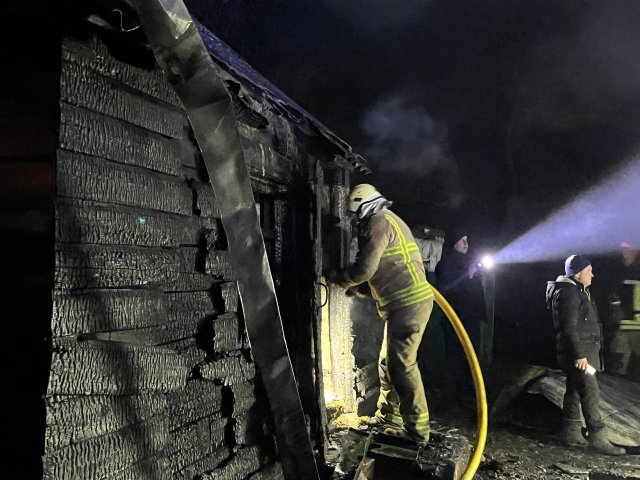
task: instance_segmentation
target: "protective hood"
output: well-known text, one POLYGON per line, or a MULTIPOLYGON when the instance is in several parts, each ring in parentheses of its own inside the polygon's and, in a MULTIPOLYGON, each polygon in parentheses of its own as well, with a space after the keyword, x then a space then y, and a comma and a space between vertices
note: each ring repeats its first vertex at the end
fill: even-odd
POLYGON ((379 195, 371 200, 365 200, 362 204, 358 211, 358 219, 362 220, 372 215, 383 208, 389 206, 393 203, 381 195, 379 195))

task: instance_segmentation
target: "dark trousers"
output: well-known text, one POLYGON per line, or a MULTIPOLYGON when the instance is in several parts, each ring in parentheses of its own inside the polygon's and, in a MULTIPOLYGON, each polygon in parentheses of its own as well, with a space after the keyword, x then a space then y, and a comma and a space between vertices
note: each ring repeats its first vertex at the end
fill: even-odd
POLYGON ((582 407, 582 412, 589 432, 596 431, 604 426, 600 410, 600 394, 596 376, 587 374, 575 368, 566 368, 566 390, 563 403, 563 419, 566 421, 580 421, 580 407, 582 407))
MULTIPOLYGON (((444 333, 446 363, 445 367, 448 373, 447 378, 449 379, 447 387, 451 396, 452 394, 459 406, 469 405, 473 404, 475 393, 473 380, 465 354, 461 344, 452 326, 447 322, 443 325, 444 333)), ((478 352, 480 341, 480 322, 474 322, 464 326, 475 350, 478 352)))

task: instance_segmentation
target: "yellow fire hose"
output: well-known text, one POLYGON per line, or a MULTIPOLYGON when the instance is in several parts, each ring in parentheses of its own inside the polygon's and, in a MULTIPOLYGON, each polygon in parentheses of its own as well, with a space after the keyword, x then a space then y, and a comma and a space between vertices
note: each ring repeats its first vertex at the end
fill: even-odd
POLYGON ((471 342, 458 316, 450 305, 446 300, 436 289, 432 287, 434 292, 435 300, 448 318, 456 333, 461 343, 471 370, 474 384, 476 400, 477 420, 477 431, 474 451, 466 470, 462 477, 462 480, 471 480, 475 474, 480 463, 485 446, 488 426, 488 414, 486 394, 482 374, 478 360, 471 342))

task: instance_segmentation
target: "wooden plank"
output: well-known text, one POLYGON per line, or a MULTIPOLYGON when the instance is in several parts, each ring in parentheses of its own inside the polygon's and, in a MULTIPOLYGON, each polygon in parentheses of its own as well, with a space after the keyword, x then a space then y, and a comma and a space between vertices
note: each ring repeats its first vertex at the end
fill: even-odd
POLYGON ((155 247, 175 247, 184 243, 197 245, 204 234, 209 231, 212 236, 217 229, 217 225, 214 221, 204 226, 198 217, 177 215, 148 209, 66 198, 57 198, 55 212, 56 221, 55 236, 57 243, 72 243, 150 246, 155 247))
POLYGON ((66 478, 103 478, 109 475, 116 474, 163 450, 170 441, 167 425, 167 419, 161 416, 148 421, 128 427, 106 435, 95 437, 83 442, 75 443, 47 454, 43 458, 44 480, 66 478))
POLYGON ((94 288, 122 288, 169 285, 177 280, 180 263, 178 252, 170 250, 122 246, 68 245, 60 244, 56 247, 55 258, 55 267, 54 288, 58 290, 68 290, 94 288))
POLYGON ((104 161, 100 158, 59 150, 57 156, 57 192, 59 196, 110 203, 187 215, 192 214, 192 193, 185 182, 180 179, 146 170, 104 161))
POLYGON ((134 66, 118 60, 111 56, 107 47, 95 36, 85 42, 64 38, 62 45, 62 60, 79 65, 85 70, 93 70, 100 74, 118 81, 145 94, 177 107, 181 107, 181 102, 166 78, 163 70, 157 66, 150 70, 134 66))
POLYGON ((53 291, 53 311, 51 327, 53 335, 57 337, 86 333, 126 330, 162 325, 168 323, 170 310, 169 301, 161 290, 153 289, 145 289, 127 290, 119 289, 117 290, 89 290, 73 292, 59 291, 53 291))
POLYGON ((62 396, 50 397, 46 398, 47 422, 47 427, 45 439, 45 451, 48 453, 66 446, 117 431, 123 428, 147 421, 155 417, 166 413, 168 402, 164 394, 150 394, 111 396, 62 396))
POLYGON ((143 392, 169 392, 182 389, 190 371, 191 367, 185 358, 172 350, 160 347, 147 347, 106 342, 85 341, 81 342, 57 340, 54 344, 47 395, 118 395, 139 394, 143 392))
POLYGON ((142 95, 126 87, 118 81, 72 62, 62 62, 62 66, 60 82, 60 92, 61 100, 71 105, 82 107, 91 111, 103 114, 175 139, 181 139, 183 135, 183 128, 187 121, 186 116, 182 110, 178 108, 142 95))
POLYGON ((104 158, 127 165, 133 165, 171 175, 177 176, 181 175, 181 164, 182 146, 178 140, 170 139, 164 136, 119 120, 100 114, 90 110, 61 103, 59 143, 62 149, 104 158))

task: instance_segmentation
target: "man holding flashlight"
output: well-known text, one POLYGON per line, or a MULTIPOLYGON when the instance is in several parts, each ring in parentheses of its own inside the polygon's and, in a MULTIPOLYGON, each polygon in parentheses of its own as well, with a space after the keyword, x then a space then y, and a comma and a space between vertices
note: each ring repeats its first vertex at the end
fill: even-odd
POLYGON ((602 331, 596 306, 592 300, 589 288, 594 277, 592 266, 589 260, 579 255, 573 255, 565 260, 565 274, 547 284, 547 305, 552 312, 556 336, 557 357, 560 366, 566 374, 566 390, 563 403, 563 426, 561 436, 563 443, 572 446, 587 446, 597 452, 612 455, 620 455, 625 453, 624 449, 616 447, 609 442, 600 411, 600 393, 595 373, 602 370, 601 350, 602 338, 602 331), (588 443, 584 440, 581 430, 580 405, 588 430, 588 443))

